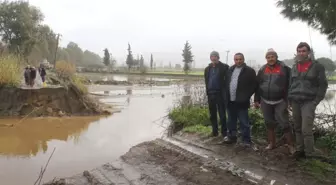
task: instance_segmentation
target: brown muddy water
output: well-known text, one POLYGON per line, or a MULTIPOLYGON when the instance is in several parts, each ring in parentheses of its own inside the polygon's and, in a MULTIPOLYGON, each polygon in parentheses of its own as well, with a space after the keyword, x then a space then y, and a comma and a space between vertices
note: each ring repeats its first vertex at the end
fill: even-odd
POLYGON ((102 86, 98 86, 101 88, 90 88, 91 91, 97 90, 97 95, 102 90, 111 94, 125 94, 120 96, 110 96, 108 93, 101 97, 101 101, 114 105, 122 110, 120 113, 116 113, 108 117, 41 118, 27 119, 23 121, 12 119, 0 119, 0 184, 10 185, 33 184, 39 174, 41 167, 45 165, 54 148, 56 149, 44 177, 44 181, 52 180, 55 177, 65 177, 80 173, 84 170, 91 169, 116 159, 121 155, 125 153, 133 146, 144 141, 148 141, 162 136, 165 130, 162 121, 157 121, 168 113, 168 108, 172 105, 174 97, 174 87, 162 87, 154 88, 155 93, 150 89, 146 89, 131 90, 130 87, 126 87, 102 86))

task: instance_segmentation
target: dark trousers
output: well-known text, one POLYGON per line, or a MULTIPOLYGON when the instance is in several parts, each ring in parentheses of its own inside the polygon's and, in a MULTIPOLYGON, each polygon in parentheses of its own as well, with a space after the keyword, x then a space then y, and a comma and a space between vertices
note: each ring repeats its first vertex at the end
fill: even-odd
POLYGON ((242 104, 230 101, 228 104, 227 108, 228 116, 228 137, 235 138, 237 137, 237 121, 239 120, 240 125, 240 129, 242 136, 242 141, 249 144, 251 143, 250 124, 248 113, 248 107, 242 104))
POLYGON ((221 128, 221 133, 224 138, 227 134, 226 115, 226 106, 224 97, 225 96, 220 93, 210 93, 212 94, 208 94, 208 101, 210 117, 210 120, 212 124, 212 130, 213 134, 218 134, 218 129, 217 112, 218 112, 220 120, 221 128))

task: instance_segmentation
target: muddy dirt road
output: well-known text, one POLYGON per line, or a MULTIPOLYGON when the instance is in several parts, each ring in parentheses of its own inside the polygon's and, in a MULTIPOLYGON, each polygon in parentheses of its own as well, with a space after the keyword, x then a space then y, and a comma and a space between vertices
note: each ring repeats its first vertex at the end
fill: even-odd
POLYGON ((251 185, 253 184, 237 176, 232 175, 225 170, 215 166, 200 157, 189 152, 184 151, 182 148, 172 145, 165 141, 160 139, 157 139, 153 141, 142 143, 131 148, 129 152, 122 156, 117 160, 97 168, 90 171, 86 171, 70 178, 58 180, 51 184, 63 183, 65 185, 89 185, 93 184, 106 185, 116 184, 131 185, 206 185, 251 185))

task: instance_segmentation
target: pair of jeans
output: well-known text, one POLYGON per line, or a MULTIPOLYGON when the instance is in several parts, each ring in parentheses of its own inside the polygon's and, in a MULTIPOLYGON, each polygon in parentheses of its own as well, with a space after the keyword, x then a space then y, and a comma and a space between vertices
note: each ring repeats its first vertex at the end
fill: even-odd
POLYGON ((212 133, 214 134, 218 134, 218 127, 217 112, 219 115, 221 127, 221 133, 224 138, 227 134, 226 115, 226 108, 225 99, 223 94, 219 92, 215 92, 217 93, 209 93, 208 96, 208 103, 209 107, 210 119, 212 126, 212 133))
POLYGON ((248 107, 247 107, 242 104, 235 102, 230 101, 227 106, 228 118, 228 137, 233 138, 237 138, 237 122, 239 119, 240 127, 240 131, 242 135, 242 142, 245 143, 250 144, 251 142, 251 138, 250 123, 248 113, 248 107))

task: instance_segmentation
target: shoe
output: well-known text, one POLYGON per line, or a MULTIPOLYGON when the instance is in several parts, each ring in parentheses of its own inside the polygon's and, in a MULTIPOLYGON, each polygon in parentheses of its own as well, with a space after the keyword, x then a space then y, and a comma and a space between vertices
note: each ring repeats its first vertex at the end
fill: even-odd
POLYGON ((237 137, 232 137, 226 136, 225 138, 224 136, 223 143, 224 144, 235 144, 237 141, 237 137))

